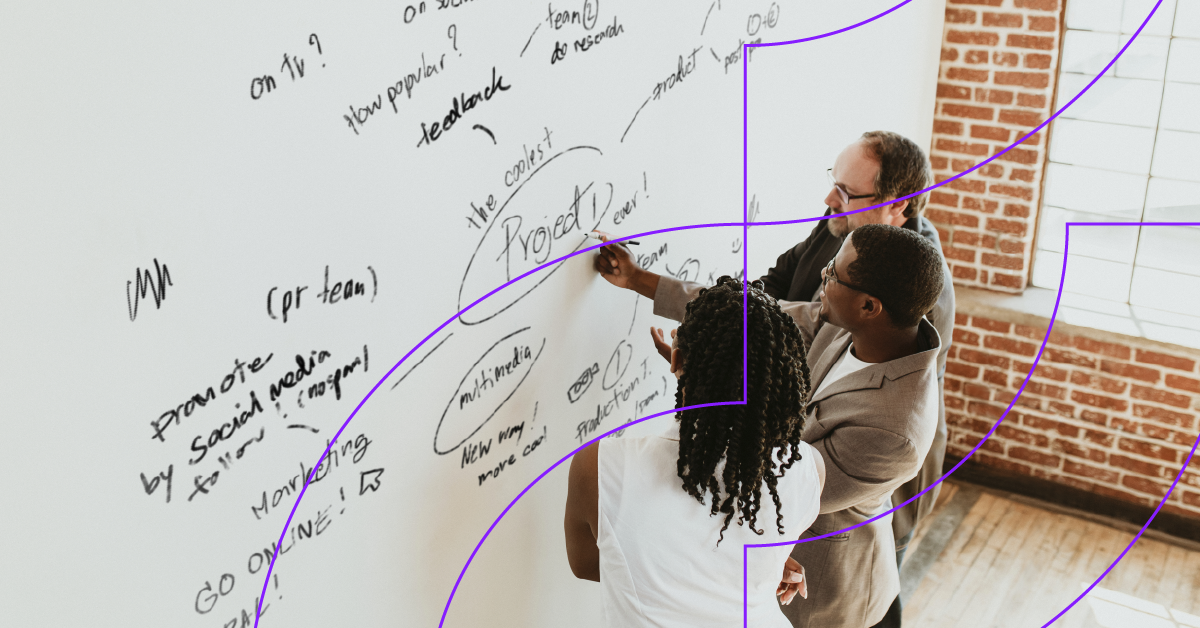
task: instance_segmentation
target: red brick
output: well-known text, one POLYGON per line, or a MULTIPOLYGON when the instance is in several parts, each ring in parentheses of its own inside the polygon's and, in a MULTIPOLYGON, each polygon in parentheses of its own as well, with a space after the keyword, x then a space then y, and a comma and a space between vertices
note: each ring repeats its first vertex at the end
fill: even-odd
POLYGON ((991 390, 986 386, 972 382, 968 382, 963 385, 963 393, 965 396, 984 400, 986 401, 991 399, 991 390))
POLYGON ((1000 336, 988 335, 984 341, 984 347, 990 349, 1003 352, 1020 355, 1031 356, 1036 355, 1038 349, 1037 345, 1000 336))
POLYGON ((1041 89, 1049 86, 1050 74, 1043 72, 1003 72, 997 71, 994 78, 995 85, 1014 85, 1041 89))
POLYGON ((958 207, 958 197, 956 194, 935 190, 930 193, 929 203, 931 203, 953 207, 958 207))
MULTIPOLYGON (((948 362, 946 366, 946 372, 957 376, 968 378, 974 378, 978 376, 979 372, 979 367, 967 365, 960 362, 948 362)), ((959 342, 956 338, 954 342, 959 342)), ((956 334, 959 330, 955 330, 956 334)))
POLYGON ((1100 341, 1084 336, 1077 336, 1073 338, 1073 345, 1076 349, 1122 359, 1129 359, 1131 352, 1128 346, 1119 344, 1100 341))
POLYGON ((1032 165, 1040 162, 1040 155, 1039 151, 1035 150, 1017 148, 1013 148, 1004 153, 997 159, 1005 161, 1010 161, 1027 165, 1032 165))
POLYGON ((996 6, 1000 6, 1003 0, 948 0, 952 4, 973 5, 996 6))
POLYGON ((952 267, 952 276, 956 279, 965 280, 967 281, 975 279, 978 271, 976 269, 958 265, 952 267))
POLYGON ((1172 374, 1167 374, 1165 380, 1165 384, 1170 387, 1191 392, 1200 393, 1200 380, 1180 376, 1172 374))
POLYGON ((1007 90, 977 88, 975 90, 975 102, 986 102, 994 104, 999 104, 1008 105, 1012 103, 1014 98, 1014 92, 1007 90))
POLYGON ((971 88, 962 86, 952 85, 938 82, 936 94, 937 98, 944 98, 968 100, 971 98, 971 88))
POLYGON ((1019 93, 1017 96, 1017 103, 1019 106, 1039 108, 1045 108, 1046 104, 1046 95, 1036 94, 1019 93))
POLYGON ((964 344, 974 346, 980 346, 980 335, 960 327, 961 328, 955 328, 952 333, 954 343, 964 344))
POLYGON ((952 47, 943 47, 941 50, 940 60, 945 61, 953 61, 957 60, 958 56, 958 50, 952 47))
POLYGON ((1015 53, 1008 52, 994 51, 993 54, 993 64, 998 66, 1015 67, 1018 65, 1019 56, 1015 53))
POLYGON ((1052 446, 1053 451, 1099 463, 1105 463, 1108 457, 1105 451, 1097 449, 1082 446, 1072 441, 1061 439, 1055 439, 1052 446))
POLYGON ((993 424, 983 421, 979 419, 956 413, 951 413, 947 412, 947 424, 955 427, 964 429, 982 435, 988 434, 993 424))
POLYGON ((1066 400, 1066 389, 1061 387, 1034 381, 1030 381, 1026 387, 1026 391, 1036 395, 1054 398, 1060 400, 1066 400))
POLYGON ((1135 403, 1133 406, 1133 413, 1136 417, 1151 419, 1161 423, 1190 429, 1194 423, 1194 417, 1190 414, 1181 413, 1161 408, 1135 403))
POLYGON ((1009 425, 1002 424, 997 427, 995 434, 996 436, 1004 439, 1042 448, 1047 448, 1051 445, 1049 438, 1043 435, 1018 429, 1009 425))
POLYGON ((1011 324, 1007 322, 997 321, 988 318, 977 316, 971 318, 971 326, 998 333, 1006 334, 1010 332, 1011 328, 1011 324))
POLYGON ((1122 481, 1123 485, 1134 490, 1156 496, 1161 498, 1167 491, 1168 485, 1163 484, 1145 479, 1138 476, 1126 475, 1122 481))
POLYGON ((978 169, 977 173, 987 177, 998 178, 1002 176, 1004 171, 1003 167, 994 163, 990 163, 978 169))
MULTIPOLYGON (((963 105, 948 103, 942 103, 942 114, 950 116, 982 120, 992 120, 994 117, 994 110, 990 107, 983 107, 963 105)), ((981 155, 988 155, 986 147, 980 153, 978 150, 966 151, 951 151, 954 152, 968 152, 968 154, 981 155)), ((987 146, 985 145, 971 145, 973 146, 987 146)))
POLYGON ((1107 415, 1089 410, 1081 410, 1080 415, 1080 419, 1102 426, 1107 426, 1107 415))
POLYGON ((1167 478, 1172 478, 1176 474, 1160 465, 1147 462, 1128 457, 1117 453, 1114 453, 1109 456, 1109 464, 1112 466, 1134 472, 1148 477, 1167 478))
MULTIPOLYGON (((1028 30, 1033 31, 1052 32, 1057 31, 1058 27, 1057 19, 1054 17, 1047 17, 1031 16, 1029 20, 1029 25, 1028 30)), ((986 14, 985 15, 985 25, 986 23, 986 14)))
POLYGON ((963 202, 963 208, 972 209, 986 213, 993 213, 999 205, 998 202, 985 199, 981 199, 972 197, 964 197, 963 202))
POLYGON ((946 408, 951 409, 957 409, 962 410, 965 406, 965 401, 958 397, 945 396, 944 399, 944 404, 946 408))
POLYGON ((944 387, 945 391, 950 392, 956 392, 960 391, 962 386, 963 382, 954 378, 946 377, 944 383, 944 387))
POLYGON ((992 277, 991 286, 1002 288, 1006 288, 1013 292, 1019 292, 1025 288, 1025 280, 1024 275, 1004 274, 998 272, 994 272, 992 277))
POLYGON ((1048 361, 1058 363, 1072 364, 1077 366, 1081 366, 1093 369, 1096 367, 1096 361, 1090 358, 1073 352, 1060 350, 1047 347, 1043 357, 1048 361))
POLYGON ((960 178, 949 182, 944 186, 946 187, 966 192, 981 194, 986 193, 987 189, 987 183, 979 180, 964 178, 960 178))
POLYGON ((1184 395, 1179 395, 1163 390, 1138 385, 1134 384, 1131 389, 1130 394, 1132 398, 1164 404, 1186 409, 1190 407, 1191 397, 1184 395))
POLYGON ((1004 407, 997 406, 987 403, 973 401, 968 403, 968 412, 974 415, 998 420, 1002 417, 1005 411, 1004 407))
MULTIPOLYGON (((996 253, 983 253, 983 256, 979 258, 979 262, 988 267, 1002 268, 1010 270, 1025 270, 1025 257, 1005 255, 996 255, 996 253)), ((1032 354, 1037 352, 1035 348, 1032 354)))
MULTIPOLYGON (((1030 214, 1030 209, 1028 205, 1016 203, 1006 203, 1004 209, 1004 215, 1008 217, 1021 218, 1028 218, 1030 214)), ((1001 251, 1006 253, 1017 254, 1024 254, 1024 243, 1017 241, 1010 241, 1006 240, 1001 242, 1001 251)))
POLYGON ((1117 399, 1085 392, 1080 390, 1076 390, 1071 392, 1071 399, 1075 402, 1094 407, 1123 412, 1127 411, 1128 402, 1122 399, 1117 399))
MULTIPOLYGON (((1012 33, 1008 35, 1006 39, 1006 46, 1013 48, 1021 48, 1043 50, 1054 50, 1057 38, 1048 36, 1036 36, 1012 33)), ((974 42, 954 42, 957 43, 976 43, 974 42)))
POLYGON ((986 228, 992 231, 1008 233, 1023 237, 1026 233, 1027 225, 1024 221, 1017 221, 989 218, 986 223, 986 228))
MULTIPOLYGON (((1014 326, 1013 332, 1015 335, 1040 341, 1044 339, 1046 334, 1046 328, 1023 325, 1018 324, 1014 326)), ((1054 331, 1051 335, 1051 342, 1062 344, 1069 341, 1069 335, 1059 331, 1054 331)))
POLYGON ((945 41, 952 43, 991 46, 996 46, 1001 41, 997 33, 974 31, 968 31, 948 30, 945 35, 945 41))
POLYGON ((1050 55, 1037 53, 1026 53, 1024 60, 1024 67, 1032 69, 1050 69, 1052 59, 1050 55))
POLYGON ((1125 391, 1127 384, 1118 380, 1079 371, 1073 371, 1071 377, 1071 383, 1076 385, 1104 391, 1108 393, 1119 394, 1125 391))
POLYGON ((984 26, 996 27, 1019 28, 1023 25, 1023 19, 1022 15, 1013 13, 1000 13, 984 12, 982 24, 984 26))
POLYGON ((1004 109, 1000 111, 999 120, 1000 122, 1031 127, 1035 127, 1041 123, 1043 119, 1040 113, 1011 109, 1004 109))
POLYGON ((1073 438, 1079 434, 1079 428, 1069 424, 1034 415, 1022 415, 1022 424, 1034 429, 1049 431, 1053 431, 1061 435, 1073 438))
POLYGON ((1109 360, 1102 360, 1100 370, 1104 372, 1109 373, 1123 377, 1135 379, 1151 383, 1157 383, 1161 374, 1158 370, 1146 367, 1109 360))
POLYGON ((1008 386, 1008 375, 1002 372, 993 370, 987 370, 983 376, 983 380, 986 382, 1003 388, 1008 386))
POLYGON ((989 70, 979 70, 954 67, 946 68, 946 77, 951 80, 974 82, 987 82, 990 74, 989 70))
POLYGON ((1009 446, 1007 452, 1009 457, 1042 466, 1056 468, 1062 463, 1062 459, 1059 455, 1048 454, 1023 447, 1015 446, 1009 446))
POLYGON ((1046 364, 1039 364, 1035 373, 1035 377, 1044 378, 1056 381, 1066 381, 1068 371, 1050 366, 1046 364))
POLYGON ((969 50, 964 57, 964 62, 970 64, 978 64, 987 63, 989 58, 989 54, 987 50, 969 50))
POLYGON ((1120 450, 1150 458, 1162 460, 1172 463, 1178 463, 1181 455, 1175 450, 1164 446, 1126 438, 1119 438, 1117 445, 1120 450))
POLYGON ((955 312, 955 325, 964 325, 968 324, 970 316, 966 314, 959 312, 955 312))
POLYGON ((1116 483, 1119 477, 1118 473, 1087 465, 1068 460, 1064 462, 1063 471, 1070 474, 1086 477, 1109 483, 1116 483))
POLYGON ((977 217, 963 212, 951 212, 933 209, 928 209, 925 214, 932 222, 937 223, 974 228, 978 226, 979 221, 977 217))
POLYGON ((1186 371, 1193 371, 1195 368, 1195 361, 1166 354, 1138 349, 1136 353, 1136 362, 1148 363, 1186 371))
MULTIPOLYGON (((1014 0, 1014 7, 1019 8, 1024 8, 1047 11, 1056 11, 1060 8, 1058 0, 1014 0)), ((992 6, 998 5, 998 2, 992 6)))
POLYGON ((997 127, 982 125, 971 125, 970 132, 971 137, 1006 142, 1010 139, 1011 133, 1008 129, 997 127))
POLYGON ((976 254, 973 250, 948 246, 943 249, 944 258, 967 262, 974 263, 976 254))
POLYGON ((977 16, 976 12, 971 10, 953 9, 947 8, 945 12, 945 20, 947 23, 966 24, 974 24, 977 16))
POLYGON ((970 169, 975 166, 975 160, 969 159, 960 159, 956 158, 951 161, 951 170, 955 172, 962 172, 970 169))
POLYGON ((1032 188, 1022 185, 1013 185, 993 183, 989 187, 989 192, 994 195, 1000 195, 1023 199, 1021 200, 1032 201, 1032 188))
MULTIPOLYGON (((987 144, 972 144, 951 140, 941 138, 937 138, 935 146, 937 150, 949 152, 979 156, 984 156, 988 154, 989 148, 987 144)), ((943 105, 944 109, 949 107, 949 105, 943 105)), ((969 109, 976 109, 973 106, 969 109)))
MULTIPOLYGON (((1034 179, 1035 172, 1032 170, 1023 169, 1014 167, 1010 174, 1010 180, 1013 180, 1027 182, 1032 182, 1034 179)), ((1027 206, 1023 206, 1023 213, 1020 215, 1029 216, 1029 209, 1027 206)), ((1006 213, 1008 210, 1007 205, 1006 207, 1006 213)))
POLYGON ((946 168, 947 161, 947 157, 941 156, 932 155, 929 157, 931 164, 932 170, 940 170, 946 168))
POLYGON ((1090 430, 1086 430, 1084 436, 1086 441, 1106 447, 1112 447, 1116 439, 1112 435, 1101 432, 1090 430))
POLYGON ((960 135, 963 133, 964 127, 963 123, 955 121, 943 120, 934 120, 934 133, 953 135, 960 135))
POLYGON ((957 444, 963 445, 968 449, 973 449, 976 445, 980 445, 981 450, 1003 455, 1004 451, 1003 446, 997 441, 991 439, 984 441, 982 437, 972 434, 964 434, 953 435, 952 440, 957 444))
POLYGON ((970 363, 1007 369, 1010 365, 1010 359, 1008 358, 963 347, 959 347, 959 359, 970 363))
POLYGON ((1074 406, 1067 404, 1053 401, 1049 401, 1047 405, 1049 411, 1064 417, 1074 418, 1074 406))

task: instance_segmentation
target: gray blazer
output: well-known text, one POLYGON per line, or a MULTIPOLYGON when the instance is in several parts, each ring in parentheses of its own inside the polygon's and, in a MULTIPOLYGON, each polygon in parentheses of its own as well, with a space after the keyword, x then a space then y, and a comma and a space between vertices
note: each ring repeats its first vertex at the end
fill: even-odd
MULTIPOLYGON (((917 475, 934 438, 938 416, 937 357, 942 343, 934 326, 923 318, 918 328, 922 350, 914 355, 866 367, 833 383, 807 403, 803 439, 823 454, 827 477, 821 500, 821 515, 801 539, 833 532, 861 523, 890 508, 892 491, 917 475)), ((879 622, 900 590, 890 515, 868 525, 821 540, 798 544, 791 555, 805 567, 809 580, 807 600, 797 598, 782 611, 797 627, 866 628, 879 622)), ((795 319, 806 344, 814 391, 851 342, 848 331, 821 323, 817 315, 821 304, 806 302, 780 302, 781 308, 795 319)), ((702 286, 662 277, 655 298, 655 313, 680 320, 686 304, 702 286)))

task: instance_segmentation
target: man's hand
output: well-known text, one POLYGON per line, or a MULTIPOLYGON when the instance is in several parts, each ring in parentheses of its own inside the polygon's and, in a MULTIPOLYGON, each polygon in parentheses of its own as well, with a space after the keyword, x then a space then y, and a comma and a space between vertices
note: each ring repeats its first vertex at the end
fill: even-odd
MULTIPOLYGON (((639 266, 629 248, 621 243, 613 243, 597 250, 594 266, 604 279, 618 287, 632 290, 652 300, 657 287, 659 276, 644 270, 639 266)), ((613 238, 611 234, 595 231, 602 241, 607 242, 613 238)))
POLYGON ((782 579, 777 588, 776 594, 783 606, 790 604, 797 592, 803 599, 807 599, 807 582, 804 567, 789 556, 785 562, 782 579))
MULTIPOLYGON (((661 356, 670 363, 673 347, 673 343, 668 343, 665 338, 664 331, 660 328, 651 327, 651 335, 656 349, 661 356)), ((670 336, 674 340, 677 333, 677 329, 672 329, 670 336)))

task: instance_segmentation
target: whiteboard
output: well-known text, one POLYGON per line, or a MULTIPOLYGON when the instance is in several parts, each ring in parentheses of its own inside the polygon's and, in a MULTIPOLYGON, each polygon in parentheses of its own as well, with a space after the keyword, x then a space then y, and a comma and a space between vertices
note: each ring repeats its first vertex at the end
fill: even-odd
MULTIPOLYGON (((674 383, 645 333, 657 320, 645 298, 611 288, 593 272, 589 253, 514 283, 461 315, 459 310, 513 278, 586 245, 580 234, 595 227, 624 235, 689 224, 742 220, 743 43, 794 39, 841 28, 889 8, 891 0, 832 3, 776 1, 502 3, 488 0, 249 2, 6 3, 0 11, 0 276, 5 294, 0 332, 0 422, 8 447, 0 496, 0 624, 16 626, 248 626, 265 582, 263 627, 436 625, 470 553, 506 505, 551 464, 594 436, 674 405, 674 383), (379 388, 353 417, 285 529, 300 488, 326 446, 376 383, 379 388), (278 553, 273 578, 266 584, 266 563, 278 553)), ((944 6, 937 0, 915 0, 886 18, 836 37, 752 53, 748 74, 749 189, 763 221, 817 216, 825 193, 822 170, 863 130, 889 127, 928 145, 944 6)), ((565 465, 541 480, 501 521, 468 568, 446 618, 450 626, 598 626, 598 586, 572 578, 562 544, 565 465)), ((652 270, 701 281, 742 271, 742 229, 736 226, 642 237, 635 251, 652 270)), ((811 226, 754 229, 749 274, 756 276, 811 226)), ((661 430, 665 416, 625 433, 661 430)))

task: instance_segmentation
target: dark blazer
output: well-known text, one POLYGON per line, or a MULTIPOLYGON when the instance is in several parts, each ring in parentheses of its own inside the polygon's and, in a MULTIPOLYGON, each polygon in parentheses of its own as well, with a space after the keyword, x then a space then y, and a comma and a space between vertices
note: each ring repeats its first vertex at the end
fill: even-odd
MULTIPOLYGON (((827 219, 817 222, 808 238, 778 257, 776 264, 762 278, 766 292, 779 300, 794 301, 814 301, 821 282, 821 271, 836 254, 845 240, 829 232, 827 219)), ((933 443, 917 477, 899 487, 893 496, 893 506, 902 503, 932 484, 942 475, 947 436, 944 402, 939 390, 938 424, 933 443)), ((936 305, 927 317, 937 330, 943 345, 937 357, 939 389, 944 375, 947 352, 951 344, 954 321, 955 299, 951 272, 943 257, 943 291, 936 305)), ((905 542, 916 525, 932 508, 937 498, 940 486, 894 513, 892 524, 894 536, 898 544, 905 542)), ((913 216, 902 226, 920 234, 935 245, 941 255, 942 249, 937 231, 930 221, 920 216, 913 216)), ((825 216, 832 212, 828 207, 825 216)))

